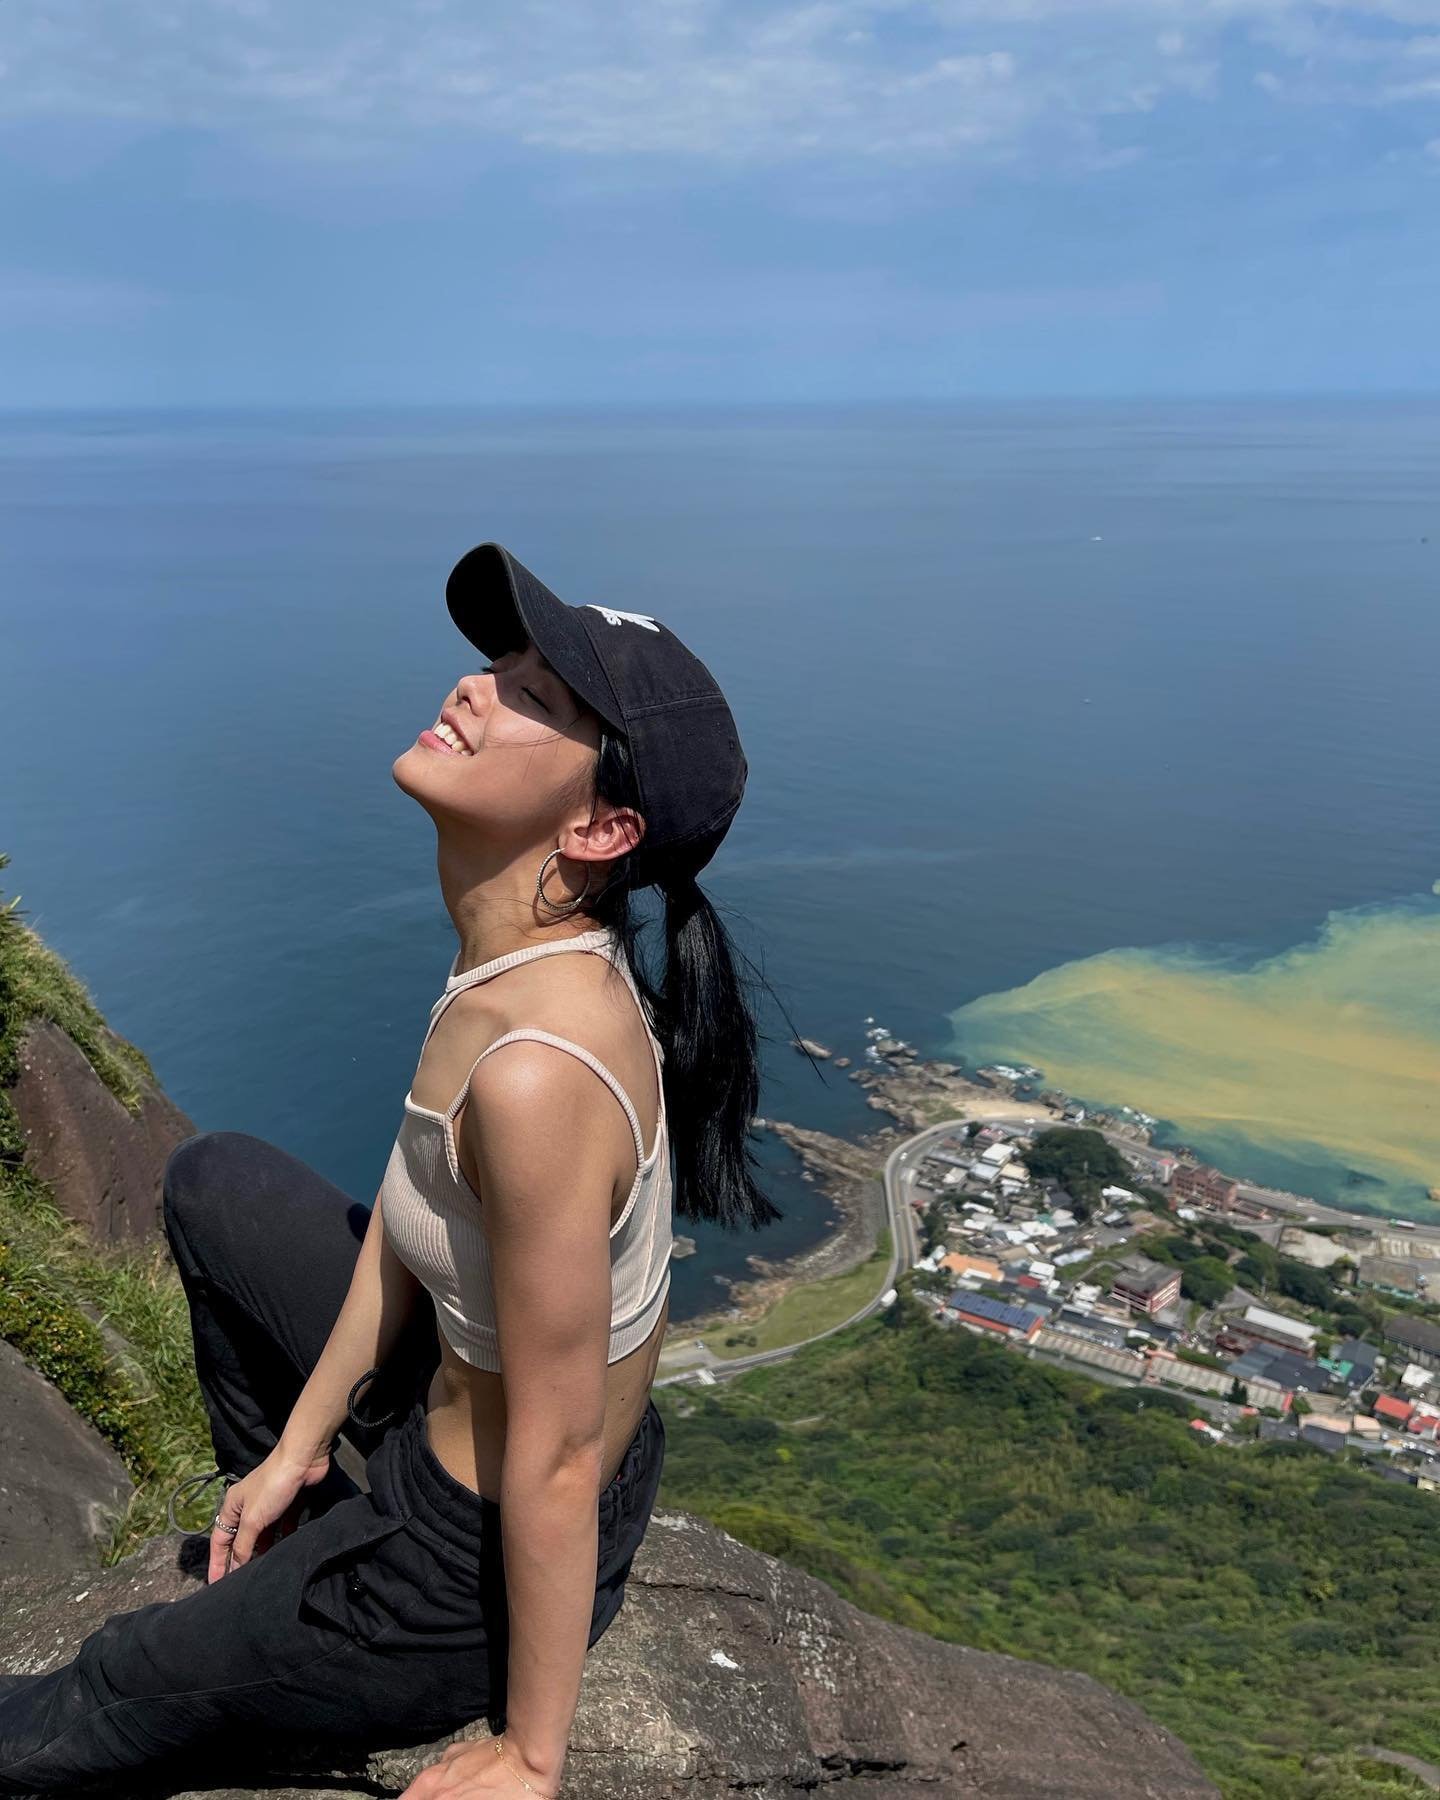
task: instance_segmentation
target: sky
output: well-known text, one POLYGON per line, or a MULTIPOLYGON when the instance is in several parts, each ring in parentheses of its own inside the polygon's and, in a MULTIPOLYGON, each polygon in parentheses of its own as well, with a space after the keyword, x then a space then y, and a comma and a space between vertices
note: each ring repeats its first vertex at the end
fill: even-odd
POLYGON ((9 0, 0 12, 0 406, 541 405, 1435 391, 1440 373, 1440 0, 577 0, 9 0))

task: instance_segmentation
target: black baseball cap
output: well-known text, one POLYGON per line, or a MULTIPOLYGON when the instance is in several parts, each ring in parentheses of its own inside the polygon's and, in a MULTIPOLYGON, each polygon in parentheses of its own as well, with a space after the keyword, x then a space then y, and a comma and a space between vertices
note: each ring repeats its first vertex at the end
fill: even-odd
POLYGON ((567 605, 500 544, 489 542, 470 550, 454 567, 445 589, 449 612, 461 632, 488 657, 520 649, 527 636, 587 707, 627 739, 647 830, 636 853, 636 886, 663 879, 673 873, 694 875, 710 861, 729 828, 743 796, 748 767, 731 711, 711 672, 660 619, 595 602, 567 605))

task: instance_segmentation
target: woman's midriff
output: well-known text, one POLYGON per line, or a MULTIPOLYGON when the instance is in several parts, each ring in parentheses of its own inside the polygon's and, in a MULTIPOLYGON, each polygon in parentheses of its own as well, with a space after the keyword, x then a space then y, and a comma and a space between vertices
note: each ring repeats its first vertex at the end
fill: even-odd
MULTIPOLYGON (((507 1413, 502 1375, 474 1367, 458 1357, 441 1335, 441 1358, 427 1398, 427 1435, 435 1456, 454 1478, 486 1498, 499 1502, 507 1413)), ((633 1351, 607 1366, 602 1489, 613 1479, 647 1408, 668 1319, 669 1295, 648 1338, 633 1351)))

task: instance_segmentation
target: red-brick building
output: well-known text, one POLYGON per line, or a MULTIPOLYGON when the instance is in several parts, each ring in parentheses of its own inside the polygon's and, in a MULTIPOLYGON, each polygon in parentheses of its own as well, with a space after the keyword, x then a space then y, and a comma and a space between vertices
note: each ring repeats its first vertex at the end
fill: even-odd
POLYGON ((1171 1186, 1171 1197, 1174 1204, 1200 1205, 1225 1210, 1233 1209, 1239 1196, 1239 1184, 1212 1167, 1182 1163, 1176 1167, 1171 1186))

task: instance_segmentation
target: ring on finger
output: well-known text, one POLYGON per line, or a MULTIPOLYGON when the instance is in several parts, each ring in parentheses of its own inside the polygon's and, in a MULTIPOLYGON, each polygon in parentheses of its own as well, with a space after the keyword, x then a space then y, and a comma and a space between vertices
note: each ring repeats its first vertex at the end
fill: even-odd
POLYGON ((216 1529, 233 1537, 238 1533, 239 1527, 238 1523, 233 1525, 217 1521, 215 1528, 216 1529))

